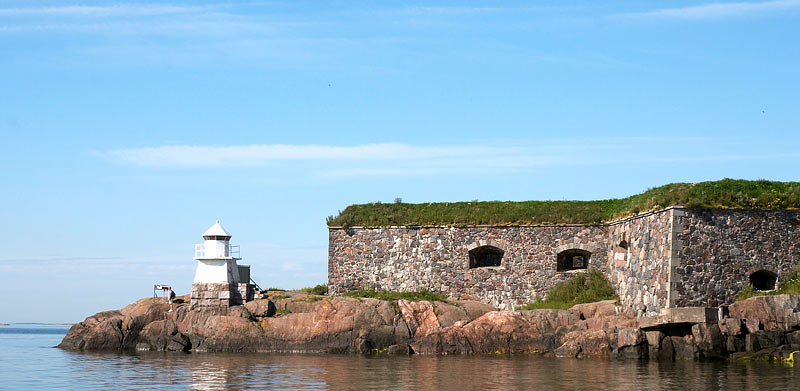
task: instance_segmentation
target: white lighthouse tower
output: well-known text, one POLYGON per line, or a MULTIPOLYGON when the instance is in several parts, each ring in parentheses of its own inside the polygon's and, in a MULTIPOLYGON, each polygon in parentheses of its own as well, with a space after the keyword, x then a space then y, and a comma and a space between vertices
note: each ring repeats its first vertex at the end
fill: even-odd
POLYGON ((198 261, 197 267, 191 293, 192 304, 207 307, 225 307, 242 304, 242 302, 252 300, 253 290, 248 281, 240 281, 239 269, 237 262, 240 258, 239 246, 230 246, 231 234, 226 231, 217 220, 203 235, 204 243, 195 245, 195 253, 194 260, 198 261))

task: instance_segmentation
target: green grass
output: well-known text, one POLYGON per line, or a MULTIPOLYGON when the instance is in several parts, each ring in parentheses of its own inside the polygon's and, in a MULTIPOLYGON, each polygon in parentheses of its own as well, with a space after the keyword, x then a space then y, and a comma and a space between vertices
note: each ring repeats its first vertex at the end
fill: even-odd
POLYGON ((309 293, 319 295, 327 295, 328 291, 328 287, 327 284, 319 284, 313 287, 309 287, 301 288, 300 291, 307 293, 309 293))
POLYGON ((405 225, 418 226, 449 225, 514 225, 537 224, 597 224, 619 218, 676 205, 694 208, 779 209, 800 208, 800 182, 781 182, 762 180, 751 181, 745 180, 724 179, 717 181, 690 183, 677 183, 660 186, 626 198, 590 201, 484 201, 412 204, 400 202, 350 205, 336 216, 328 216, 327 225, 333 227, 349 227, 354 226, 375 227, 405 225))
POLYGON ((782 281, 778 285, 777 289, 770 291, 756 291, 752 285, 748 284, 741 290, 737 296, 736 301, 739 301, 756 296, 761 296, 785 294, 789 294, 800 295, 800 265, 794 267, 782 281))
POLYGON ((356 298, 371 298, 394 301, 402 299, 410 301, 437 301, 446 302, 446 296, 442 294, 423 289, 418 291, 410 292, 386 291, 364 290, 360 290, 343 293, 342 296, 356 298))
POLYGON ((566 282, 558 285, 552 288, 544 300, 538 300, 527 304, 520 309, 524 310, 543 309, 567 309, 577 304, 593 302, 618 298, 612 286, 601 272, 596 270, 592 270, 588 272, 578 274, 566 282))
POLYGON ((285 291, 285 289, 273 287, 271 287, 266 290, 268 291, 285 291))

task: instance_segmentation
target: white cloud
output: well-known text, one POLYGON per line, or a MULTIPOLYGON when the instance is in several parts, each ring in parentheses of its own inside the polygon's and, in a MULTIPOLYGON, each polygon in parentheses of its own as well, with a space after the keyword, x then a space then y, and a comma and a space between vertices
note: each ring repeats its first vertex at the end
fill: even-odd
POLYGON ((303 271, 304 269, 301 265, 293 263, 286 263, 288 264, 284 264, 281 266, 281 270, 286 271, 293 271, 297 272, 299 271, 303 271))
POLYGON ((700 5, 676 8, 665 8, 642 12, 628 13, 617 15, 624 18, 639 19, 668 19, 691 20, 721 19, 725 18, 747 16, 796 8, 800 8, 800 0, 775 0, 777 1, 757 2, 709 3, 700 5))
MULTIPOLYGON (((741 154, 741 143, 747 140, 701 138, 697 137, 632 137, 605 139, 563 139, 536 141, 512 141, 438 146, 397 143, 362 144, 349 146, 268 144, 258 145, 220 146, 186 145, 114 150, 98 153, 104 157, 121 164, 160 169, 193 169, 218 168, 251 170, 260 169, 267 171, 266 179, 305 180, 309 178, 368 177, 395 176, 504 174, 544 167, 549 169, 580 165, 657 164, 672 162, 734 161, 789 159, 795 156, 791 151, 776 150, 768 154, 741 154), (716 144, 718 153, 710 154, 704 148, 710 143, 716 144)), ((253 171, 241 171, 251 177, 253 171)))
POLYGON ((283 144, 228 146, 167 146, 147 148, 114 150, 107 154, 114 160, 141 166, 179 167, 255 166, 278 161, 371 161, 451 159, 457 157, 496 156, 504 154, 518 154, 525 151, 513 146, 419 146, 400 143, 382 143, 350 146, 314 145, 289 145, 283 144))

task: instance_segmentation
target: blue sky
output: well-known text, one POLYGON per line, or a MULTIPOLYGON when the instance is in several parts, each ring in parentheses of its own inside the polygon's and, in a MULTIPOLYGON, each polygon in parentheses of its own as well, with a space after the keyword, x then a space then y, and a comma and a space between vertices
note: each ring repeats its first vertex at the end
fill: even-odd
POLYGON ((0 322, 71 322, 152 294, 153 283, 172 283, 179 294, 188 292, 194 272, 193 245, 216 218, 229 230, 260 285, 295 288, 327 281, 327 217, 350 204, 402 198, 406 202, 473 200, 594 199, 626 196, 664 183, 732 178, 798 180, 800 83, 800 0, 753 2, 578 1, 528 2, 256 2, 118 2, 0 1, 0 162, 5 168, 0 176, 0 295, 0 322))

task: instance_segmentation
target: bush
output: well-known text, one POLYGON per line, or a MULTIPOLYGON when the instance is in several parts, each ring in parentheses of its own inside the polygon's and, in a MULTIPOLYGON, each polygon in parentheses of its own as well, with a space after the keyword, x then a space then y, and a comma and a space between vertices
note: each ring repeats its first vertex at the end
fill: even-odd
POLYGON ((319 284, 313 287, 309 287, 301 288, 300 291, 307 293, 318 295, 327 295, 328 293, 328 288, 327 284, 319 284))
POLYGON ((602 272, 595 270, 590 271, 578 274, 569 280, 552 288, 549 292, 544 300, 537 300, 527 304, 521 308, 525 310, 538 309, 567 309, 577 304, 593 302, 612 299, 619 299, 615 292, 613 287, 605 277, 602 272))

